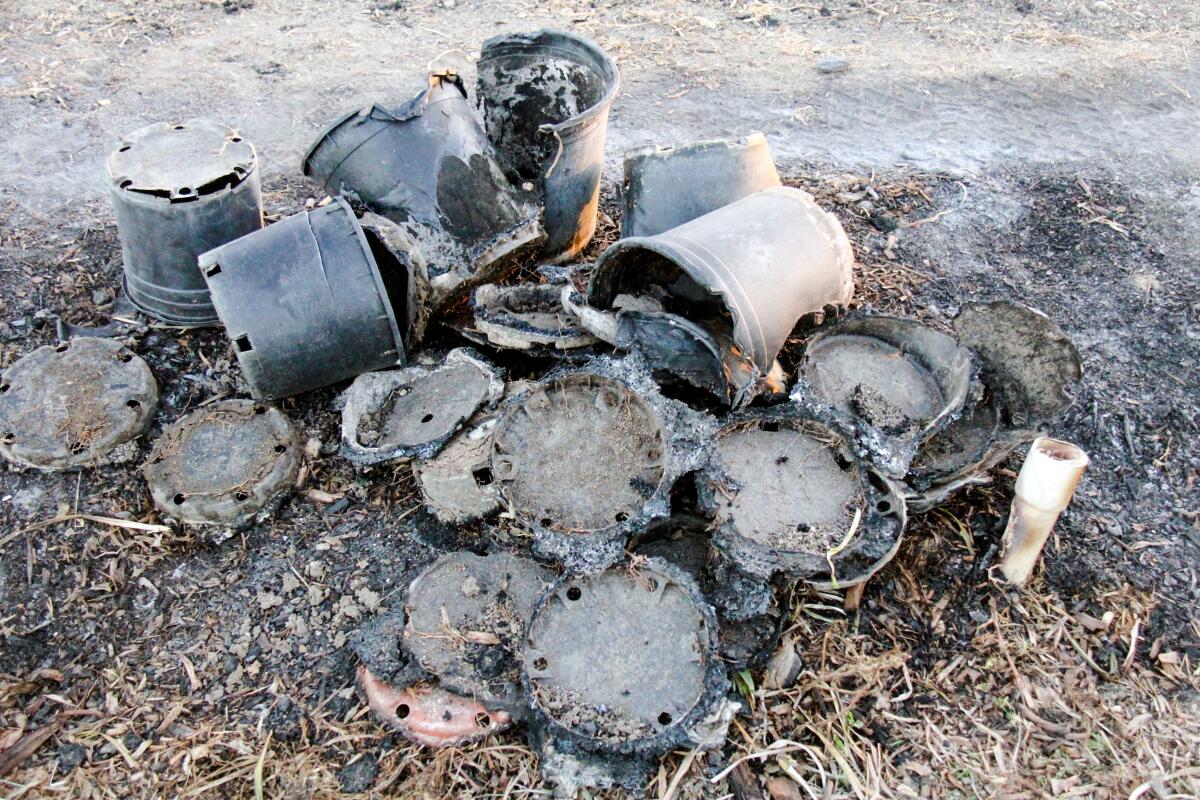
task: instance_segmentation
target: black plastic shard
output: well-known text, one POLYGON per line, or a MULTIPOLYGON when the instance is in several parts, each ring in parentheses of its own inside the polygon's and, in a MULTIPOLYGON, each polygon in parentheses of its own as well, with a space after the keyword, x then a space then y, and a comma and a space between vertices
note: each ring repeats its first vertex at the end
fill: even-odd
POLYGON ((472 297, 475 330, 489 343, 500 348, 527 350, 535 349, 564 350, 582 347, 595 343, 595 338, 584 330, 566 312, 561 301, 561 285, 547 283, 504 286, 485 284, 475 290, 472 297))
POLYGON ((898 487, 869 465, 856 459, 846 439, 824 424, 786 411, 744 417, 725 426, 717 437, 717 468, 701 485, 701 499, 716 516, 715 544, 746 572, 766 577, 778 572, 843 587, 862 582, 888 562, 898 548, 906 519, 905 504, 898 487))
POLYGON ((595 230, 608 115, 619 88, 619 73, 613 60, 593 42, 565 31, 543 30, 531 33, 505 34, 484 41, 478 63, 477 95, 482 106, 487 134, 495 147, 499 162, 513 181, 532 184, 544 204, 543 221, 547 236, 542 255, 559 262, 572 258, 585 247, 595 230))
POLYGON ((962 409, 974 384, 974 366, 968 352, 951 337, 910 320, 879 316, 843 320, 820 330, 809 342, 800 365, 800 375, 792 394, 794 400, 820 404, 830 409, 871 452, 877 463, 895 477, 904 475, 921 442, 948 426, 962 409))
POLYGON ((720 707, 729 683, 717 653, 716 617, 687 574, 657 559, 647 559, 636 564, 623 565, 595 575, 566 577, 547 590, 534 610, 525 639, 522 666, 528 698, 540 722, 548 727, 551 738, 588 751, 647 756, 666 752, 687 742, 718 748, 724 737, 718 733, 705 743, 696 730, 720 707))
POLYGON ((270 513, 297 478, 302 452, 293 423, 279 410, 248 400, 228 400, 202 407, 172 424, 157 441, 142 470, 157 508, 167 516, 189 524, 212 527, 219 532, 212 538, 220 540, 270 513))
POLYGON ((503 383, 493 368, 464 348, 450 351, 443 364, 434 367, 414 366, 399 370, 367 373, 358 377, 345 393, 342 417, 342 454, 355 463, 366 465, 407 458, 429 458, 436 454, 478 409, 499 399, 503 391, 503 383))
POLYGON ((160 123, 147 126, 123 138, 107 161, 110 196, 116 215, 122 250, 126 296, 142 311, 159 320, 182 327, 217 323, 217 315, 196 261, 200 254, 263 227, 258 162, 254 147, 231 128, 206 120, 194 119, 181 124, 160 123))
POLYGON ((537 210, 512 186, 494 159, 492 148, 467 99, 461 78, 453 72, 431 73, 428 88, 396 110, 376 105, 342 116, 321 134, 303 159, 303 172, 321 183, 328 192, 355 197, 377 213, 402 226, 413 237, 429 270, 432 294, 428 302, 436 308, 466 286, 489 279, 491 267, 499 265, 522 248, 540 243, 542 236, 537 210))
POLYGON ((481 700, 487 707, 505 710, 517 717, 523 716, 524 704, 522 700, 515 652, 519 651, 535 600, 556 577, 552 571, 532 561, 501 552, 485 556, 459 552, 443 555, 411 582, 405 599, 408 621, 403 636, 404 645, 425 669, 438 677, 442 686, 481 700))
POLYGON ((347 202, 340 200, 286 218, 262 230, 203 254, 200 266, 254 398, 281 398, 314 389, 372 370, 404 364, 403 318, 398 322, 394 307, 402 311, 407 307, 410 278, 405 265, 372 246, 347 202))
POLYGON ((621 221, 621 237, 653 236, 694 219, 763 189, 781 185, 773 157, 762 133, 753 133, 740 139, 696 142, 670 147, 653 145, 626 152, 624 161, 623 210, 621 221))
POLYGON ((127 461, 138 452, 133 441, 148 429, 158 406, 158 386, 146 362, 114 339, 78 338, 55 345, 41 347, 12 364, 0 377, 0 455, 17 466, 48 470, 64 470, 90 465, 127 461))

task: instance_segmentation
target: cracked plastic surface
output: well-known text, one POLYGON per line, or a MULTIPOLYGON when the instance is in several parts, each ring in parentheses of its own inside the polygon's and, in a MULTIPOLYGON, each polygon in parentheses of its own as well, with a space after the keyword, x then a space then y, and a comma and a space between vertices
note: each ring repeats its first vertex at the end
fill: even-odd
POLYGON ((358 685, 373 712, 377 717, 412 741, 429 747, 446 747, 475 741, 506 729, 512 722, 512 718, 506 711, 489 709, 476 700, 453 693, 432 685, 419 684, 403 688, 397 688, 376 676, 366 665, 359 665, 357 673, 358 685))
POLYGON ((213 537, 219 539, 268 515, 295 481, 301 461, 301 449, 294 424, 279 410, 248 400, 227 400, 197 409, 169 426, 157 441, 142 471, 157 509, 167 516, 189 524, 213 526, 224 532, 213 537))
POLYGON ((537 348, 560 350, 579 348, 595 343, 596 339, 577 324, 576 320, 565 311, 561 299, 562 285, 548 283, 504 286, 486 284, 477 288, 472 297, 475 329, 493 346, 510 349, 527 350, 537 348))
POLYGON ((127 461, 137 453, 134 440, 148 429, 158 406, 158 386, 147 364, 117 340, 92 338, 77 338, 59 344, 41 347, 10 365, 0 377, 0 455, 15 465, 45 470, 64 470, 90 465, 127 461))

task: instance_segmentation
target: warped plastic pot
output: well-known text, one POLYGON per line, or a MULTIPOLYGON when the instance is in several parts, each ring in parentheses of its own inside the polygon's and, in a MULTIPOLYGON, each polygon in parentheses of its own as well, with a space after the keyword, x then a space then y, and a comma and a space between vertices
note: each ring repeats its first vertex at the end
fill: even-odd
POLYGON ((163 322, 184 326, 202 326, 217 323, 217 316, 196 259, 201 253, 262 228, 259 166, 253 146, 228 127, 208 120, 193 119, 181 124, 159 123, 146 126, 123 138, 107 161, 109 193, 114 208, 122 250, 125 293, 138 309, 163 322))
POLYGON ((287 397, 369 371, 404 364, 404 348, 394 306, 404 307, 409 278, 403 266, 381 247, 372 246, 348 204, 340 198, 327 205, 298 214, 200 256, 200 266, 255 399, 287 397))
POLYGON ((627 151, 624 162, 623 209, 621 225, 621 238, 655 235, 697 218, 761 190, 781 185, 772 154, 764 136, 756 132, 740 139, 695 142, 673 147, 654 145, 627 151))
POLYGON ((430 74, 428 88, 395 110, 376 105, 341 116, 324 131, 304 156, 303 173, 319 181, 330 194, 351 193, 374 211, 403 227, 417 242, 429 271, 436 306, 470 279, 525 246, 535 244, 542 235, 536 208, 519 195, 494 159, 492 148, 470 105, 460 76, 448 71, 430 74))
MULTIPOLYGON (((737 358, 747 361, 761 378, 770 374, 777 355, 800 317, 847 303, 853 294, 853 251, 836 217, 822 210, 808 194, 795 188, 778 187, 763 190, 656 236, 623 238, 606 250, 599 260, 589 286, 589 304, 598 308, 610 308, 619 295, 662 296, 663 309, 709 330, 716 340, 731 342, 737 358)), ((753 395, 744 391, 738 405, 753 395)))
POLYGON ((544 206, 543 225, 547 234, 542 255, 559 262, 572 258, 587 245, 595 231, 604 148, 609 112, 619 88, 619 74, 615 62, 595 44, 585 38, 553 29, 530 33, 498 35, 484 42, 478 64, 477 95, 482 106, 487 134, 494 145, 501 165, 514 181, 533 183, 540 192, 544 206))

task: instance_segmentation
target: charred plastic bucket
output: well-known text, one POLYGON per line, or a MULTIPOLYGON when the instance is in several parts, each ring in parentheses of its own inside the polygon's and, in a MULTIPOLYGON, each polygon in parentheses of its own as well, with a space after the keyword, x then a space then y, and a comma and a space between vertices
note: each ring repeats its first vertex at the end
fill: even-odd
POLYGON ((419 241, 423 255, 435 273, 451 270, 465 258, 458 248, 467 249, 467 258, 477 270, 497 262, 541 237, 536 210, 520 196, 494 159, 492 148, 469 103, 462 80, 453 72, 431 73, 429 88, 395 110, 376 105, 344 115, 325 130, 309 150, 302 163, 304 174, 318 180, 329 193, 352 192, 377 213, 404 227, 419 241))
POLYGON ((160 123, 144 127, 124 138, 107 161, 110 196, 114 207, 122 249, 126 295, 140 310, 161 321, 182 326, 199 326, 217 323, 217 316, 196 260, 198 255, 263 227, 258 164, 254 147, 227 126, 205 120, 190 120, 182 124, 160 123))
POLYGON ((340 200, 291 217, 202 255, 199 264, 255 399, 280 398, 323 386, 366 372, 404 363, 403 343, 394 308, 405 309, 408 276, 403 266, 388 251, 367 237, 347 202, 340 200))
POLYGON ((587 39, 561 31, 543 30, 532 33, 502 35, 485 40, 478 63, 478 95, 483 109, 486 131, 497 151, 499 161, 515 182, 532 182, 541 192, 544 205, 543 223, 547 236, 542 255, 557 262, 568 260, 581 251, 594 235, 609 111, 619 88, 619 75, 615 62, 599 47, 587 39))
POLYGON ((853 292, 853 252, 838 219, 821 209, 809 194, 794 188, 778 187, 763 190, 656 236, 625 238, 610 246, 599 259, 589 286, 589 304, 608 309, 618 295, 663 297, 663 311, 694 321, 723 338, 729 333, 734 346, 765 376, 799 318, 849 301, 853 292))

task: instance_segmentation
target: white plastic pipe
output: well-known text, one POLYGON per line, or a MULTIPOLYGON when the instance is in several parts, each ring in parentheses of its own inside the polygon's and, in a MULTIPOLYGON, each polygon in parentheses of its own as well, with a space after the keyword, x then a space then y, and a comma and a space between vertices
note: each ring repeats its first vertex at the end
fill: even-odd
POLYGON ((1004 553, 1000 566, 1005 579, 1018 586, 1023 586, 1030 576, 1045 544, 1060 514, 1068 505, 1089 462, 1087 454, 1076 445, 1046 437, 1040 437, 1034 441, 1018 475, 1008 523, 1003 539, 1004 553))

